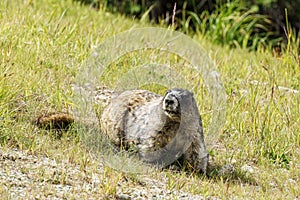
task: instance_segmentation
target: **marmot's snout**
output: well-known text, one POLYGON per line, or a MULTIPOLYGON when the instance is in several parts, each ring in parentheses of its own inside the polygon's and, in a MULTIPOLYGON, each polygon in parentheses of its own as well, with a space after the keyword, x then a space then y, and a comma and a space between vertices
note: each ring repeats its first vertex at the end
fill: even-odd
POLYGON ((179 102, 172 90, 170 91, 168 91, 163 100, 163 109, 167 116, 172 117, 170 118, 179 117, 180 113, 180 107, 179 102))

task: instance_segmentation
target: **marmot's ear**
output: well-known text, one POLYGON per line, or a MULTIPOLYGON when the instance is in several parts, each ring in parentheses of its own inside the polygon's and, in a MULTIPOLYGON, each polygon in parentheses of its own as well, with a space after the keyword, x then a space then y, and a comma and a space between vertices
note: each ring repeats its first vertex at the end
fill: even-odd
POLYGON ((166 95, 172 91, 173 90, 167 90, 165 95, 166 95))

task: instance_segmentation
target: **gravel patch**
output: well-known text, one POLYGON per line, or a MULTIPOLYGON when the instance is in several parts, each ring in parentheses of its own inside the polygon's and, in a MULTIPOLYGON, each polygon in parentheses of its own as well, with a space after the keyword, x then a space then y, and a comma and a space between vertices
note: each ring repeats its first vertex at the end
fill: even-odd
POLYGON ((38 157, 16 149, 5 151, 0 148, 0 174, 2 187, 6 189, 11 199, 65 199, 69 197, 82 198, 87 198, 97 189, 97 185, 101 182, 99 178, 95 180, 89 178, 89 176, 84 171, 80 170, 80 166, 63 161, 59 161, 45 157, 38 157))
MULTIPOLYGON (((96 199, 101 199, 105 198, 112 199, 161 199, 205 199, 200 195, 194 195, 181 191, 172 190, 167 190, 166 183, 146 177, 142 177, 141 184, 131 186, 124 180, 118 181, 115 195, 105 196, 101 189, 107 180, 103 175, 103 167, 100 163, 96 170, 80 169, 79 165, 65 161, 60 161, 44 156, 40 156, 32 155, 26 152, 15 149, 4 149, 0 147, 0 188, 2 188, 0 195, 5 195, 10 199, 96 199)), ((213 200, 218 198, 209 198, 213 200)))

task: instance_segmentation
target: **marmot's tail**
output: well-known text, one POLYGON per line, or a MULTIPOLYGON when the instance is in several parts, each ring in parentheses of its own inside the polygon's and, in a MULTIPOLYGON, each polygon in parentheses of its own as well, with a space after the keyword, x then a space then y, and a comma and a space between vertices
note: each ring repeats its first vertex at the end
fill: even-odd
POLYGON ((46 129, 65 130, 67 130, 74 121, 74 117, 70 114, 65 112, 51 112, 49 113, 43 113, 37 117, 37 118, 32 121, 34 125, 36 125, 40 128, 46 129))
MULTIPOLYGON (((53 111, 55 112, 43 112, 34 119, 33 118, 33 123, 39 127, 41 128, 52 129, 58 129, 56 130, 67 129, 74 122, 76 118, 76 113, 75 115, 72 111, 68 112, 59 112, 53 111)), ((99 105, 101 109, 99 110, 94 110, 97 112, 101 111, 101 110, 109 104, 111 99, 116 96, 117 96, 117 93, 105 86, 100 86, 91 91, 92 89, 88 87, 87 88, 83 87, 74 87, 74 90, 77 90, 77 92, 84 93, 92 95, 93 101, 95 104, 99 105)), ((83 119, 81 120, 88 121, 93 121, 90 119, 83 119)), ((97 115, 101 113, 96 113, 96 115, 97 115)))

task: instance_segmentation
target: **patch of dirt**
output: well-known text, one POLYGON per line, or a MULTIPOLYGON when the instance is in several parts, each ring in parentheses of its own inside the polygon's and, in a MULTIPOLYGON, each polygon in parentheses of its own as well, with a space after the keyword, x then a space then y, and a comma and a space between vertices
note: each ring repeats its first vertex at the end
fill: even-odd
MULTIPOLYGON (((44 156, 40 156, 32 155, 26 152, 15 149, 5 149, 0 146, 0 189, 0 195, 8 197, 10 199, 68 199, 72 198, 77 199, 161 199, 173 199, 177 197, 180 199, 204 199, 203 196, 190 194, 182 191, 168 190, 164 181, 160 181, 145 177, 141 177, 141 184, 133 184, 128 186, 128 181, 121 179, 118 181, 115 194, 111 195, 103 195, 103 189, 110 181, 104 175, 103 164, 98 164, 97 170, 81 169, 79 165, 74 164, 67 161, 60 161, 44 156)), ((212 199, 219 199, 217 198, 209 198, 212 199)))

